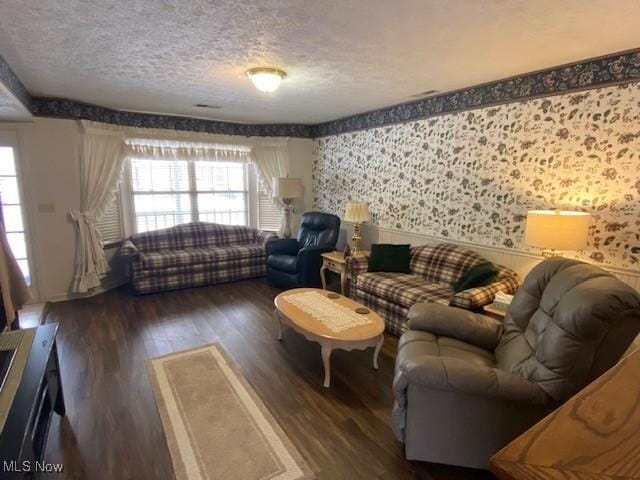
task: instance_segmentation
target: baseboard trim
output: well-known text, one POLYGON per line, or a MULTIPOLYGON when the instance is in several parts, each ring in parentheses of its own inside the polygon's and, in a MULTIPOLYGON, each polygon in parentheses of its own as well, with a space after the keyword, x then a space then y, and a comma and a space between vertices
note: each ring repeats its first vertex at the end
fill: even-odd
POLYGON ((44 302, 51 303, 55 303, 86 298, 90 298, 108 291, 122 286, 130 282, 128 279, 120 279, 116 281, 106 283, 88 293, 78 293, 68 292, 68 293, 53 295, 44 302))

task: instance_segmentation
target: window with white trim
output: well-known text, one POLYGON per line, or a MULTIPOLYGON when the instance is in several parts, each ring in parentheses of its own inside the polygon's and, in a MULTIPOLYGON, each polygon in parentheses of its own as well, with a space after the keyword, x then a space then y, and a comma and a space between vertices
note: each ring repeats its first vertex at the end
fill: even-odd
POLYGON ((235 225, 248 225, 248 210, 247 167, 245 163, 231 162, 199 161, 132 158, 129 160, 130 188, 133 222, 133 228, 138 232, 160 229, 193 221, 199 221, 235 225))
POLYGON ((0 200, 2 204, 1 214, 8 242, 12 252, 22 272, 27 284, 31 285, 32 281, 28 255, 25 225, 16 161, 15 150, 13 146, 0 145, 0 200))

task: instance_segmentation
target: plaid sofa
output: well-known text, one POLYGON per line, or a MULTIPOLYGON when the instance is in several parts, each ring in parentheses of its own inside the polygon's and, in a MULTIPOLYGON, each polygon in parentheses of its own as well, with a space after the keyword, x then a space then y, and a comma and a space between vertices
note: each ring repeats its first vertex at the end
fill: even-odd
POLYGON ((131 283, 137 294, 226 282, 266 275, 265 258, 265 245, 268 240, 277 237, 274 233, 260 231, 249 227, 223 225, 200 222, 192 222, 165 229, 135 234, 124 243, 121 249, 122 255, 131 257, 131 283))
POLYGON ((349 276, 350 294, 353 298, 379 313, 385 320, 387 330, 399 336, 406 330, 407 315, 410 307, 419 302, 429 301, 475 310, 492 302, 495 294, 499 291, 514 293, 519 286, 517 274, 506 267, 498 266, 500 272, 495 282, 489 285, 470 289, 455 293, 452 286, 467 269, 488 261, 474 252, 454 244, 440 244, 415 247, 411 249, 410 273, 368 272, 368 259, 364 257, 349 257, 347 261, 349 276))

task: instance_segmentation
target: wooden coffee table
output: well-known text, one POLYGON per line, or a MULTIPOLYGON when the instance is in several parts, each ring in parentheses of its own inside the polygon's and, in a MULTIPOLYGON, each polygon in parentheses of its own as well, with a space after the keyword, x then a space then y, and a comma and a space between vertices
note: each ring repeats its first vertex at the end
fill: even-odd
MULTIPOLYGON (((338 349, 349 351, 354 350, 363 350, 370 347, 375 347, 373 358, 373 368, 378 370, 378 356, 384 340, 384 321, 379 315, 372 311, 361 316, 370 320, 367 324, 353 326, 341 331, 335 331, 308 312, 287 301, 286 297, 291 295, 308 292, 316 292, 326 298, 333 293, 325 290, 309 288, 299 288, 285 291, 276 296, 274 301, 276 309, 274 313, 279 323, 279 331, 278 340, 282 340, 283 325, 290 327, 304 336, 307 340, 316 342, 321 345, 321 352, 324 368, 324 387, 330 387, 330 357, 333 350, 338 349)), ((339 295, 339 298, 328 300, 353 311, 364 306, 349 298, 339 295)))

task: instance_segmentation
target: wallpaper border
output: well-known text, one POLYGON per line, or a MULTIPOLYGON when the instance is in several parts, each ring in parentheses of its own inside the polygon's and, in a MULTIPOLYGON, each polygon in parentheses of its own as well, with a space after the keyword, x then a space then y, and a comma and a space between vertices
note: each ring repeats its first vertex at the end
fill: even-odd
POLYGON ((317 138, 363 130, 453 113, 503 104, 622 84, 640 80, 640 48, 634 49, 523 74, 500 80, 440 94, 416 101, 400 104, 312 126, 312 137, 317 138))
POLYGON ((27 110, 30 110, 32 98, 24 85, 1 54, 0 57, 0 81, 9 91, 12 94, 20 101, 27 110))
POLYGON ((160 114, 134 112, 118 110, 73 100, 44 97, 34 97, 31 103, 31 111, 35 116, 69 119, 82 119, 126 126, 175 130, 246 136, 263 136, 286 137, 311 138, 310 126, 298 124, 248 124, 160 114))
POLYGON ((36 116, 59 118, 92 120, 119 125, 248 136, 282 136, 304 138, 317 138, 368 129, 479 108, 632 82, 640 80, 640 48, 625 51, 545 69, 455 91, 447 92, 412 102, 395 105, 315 125, 293 124, 249 124, 158 114, 123 111, 68 99, 32 96, 5 60, 0 54, 0 80, 36 116))

